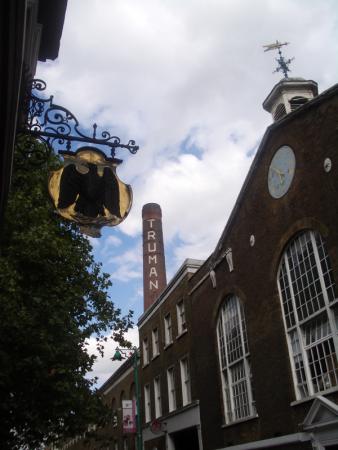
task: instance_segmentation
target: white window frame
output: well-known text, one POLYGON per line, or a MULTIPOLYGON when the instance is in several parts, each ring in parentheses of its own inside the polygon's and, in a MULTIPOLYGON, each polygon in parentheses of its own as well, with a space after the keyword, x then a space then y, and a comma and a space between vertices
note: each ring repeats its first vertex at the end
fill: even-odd
POLYGON ((219 359, 222 387, 223 400, 225 423, 227 424, 257 416, 253 397, 249 357, 250 358, 247 339, 245 319, 243 307, 238 297, 234 295, 229 295, 226 298, 220 310, 217 325, 217 335, 219 359))
POLYGON ((154 328, 152 331, 152 356, 153 358, 159 355, 160 351, 159 340, 159 330, 158 328, 154 328))
POLYGON ((182 390, 182 403, 184 407, 190 403, 191 403, 191 386, 190 373, 189 362, 188 357, 183 357, 180 361, 181 384, 182 390))
POLYGON ((295 236, 287 246, 282 256, 277 277, 277 283, 283 314, 283 318, 288 347, 294 385, 295 395, 297 400, 313 396, 325 391, 338 389, 338 366, 337 362, 338 348, 338 300, 329 257, 323 238, 317 231, 307 230, 295 236), (321 353, 320 359, 315 357, 321 353))
POLYGON ((143 352, 143 366, 147 365, 149 362, 149 345, 148 338, 144 338, 142 342, 143 352))
POLYGON ((151 407, 150 388, 150 384, 146 384, 145 386, 144 384, 144 402, 145 410, 144 408, 145 414, 145 421, 146 423, 150 422, 151 418, 151 407))
POLYGON ((168 400, 169 412, 175 411, 177 406, 176 401, 176 397, 175 378, 174 367, 172 366, 167 369, 167 378, 168 396, 168 400))
POLYGON ((165 346, 166 346, 170 345, 173 341, 172 330, 172 324, 171 315, 169 312, 164 318, 164 326, 165 342, 165 346))
POLYGON ((177 319, 178 331, 178 335, 179 335, 186 331, 187 327, 186 319, 185 314, 185 305, 183 300, 179 301, 176 306, 177 314, 177 319))
POLYGON ((162 416, 162 406, 161 391, 161 387, 160 376, 158 376, 154 378, 154 390, 155 410, 155 418, 158 418, 162 416))

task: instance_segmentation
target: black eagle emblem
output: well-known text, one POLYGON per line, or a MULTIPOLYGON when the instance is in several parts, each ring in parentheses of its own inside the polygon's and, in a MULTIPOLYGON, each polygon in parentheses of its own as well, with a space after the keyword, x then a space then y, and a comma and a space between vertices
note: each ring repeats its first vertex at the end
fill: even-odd
POLYGON ((111 168, 107 167, 100 167, 100 172, 97 165, 92 163, 86 162, 86 164, 81 164, 80 168, 75 164, 70 164, 65 167, 61 176, 60 183, 59 197, 57 207, 60 209, 65 209, 75 203, 74 210, 80 215, 90 218, 94 218, 105 215, 104 207, 114 216, 121 218, 119 187, 117 178, 111 168))

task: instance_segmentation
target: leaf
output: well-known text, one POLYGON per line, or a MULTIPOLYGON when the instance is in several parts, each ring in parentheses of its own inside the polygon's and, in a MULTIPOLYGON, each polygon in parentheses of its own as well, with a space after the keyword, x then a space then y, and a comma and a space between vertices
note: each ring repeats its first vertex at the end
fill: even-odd
POLYGON ((38 449, 57 439, 64 439, 83 433, 90 423, 99 423, 106 415, 106 409, 93 387, 95 381, 85 377, 95 361, 95 357, 87 353, 86 340, 95 332, 101 354, 106 336, 112 333, 122 342, 124 334, 131 326, 131 312, 124 318, 108 296, 107 289, 111 285, 108 274, 102 273, 101 266, 94 261, 89 242, 79 231, 76 225, 64 220, 54 212, 48 195, 47 184, 49 170, 61 163, 54 154, 45 166, 31 167, 25 157, 17 151, 14 156, 14 167, 11 192, 7 207, 4 228, 0 237, 1 244, 0 263, 0 304, 2 313, 0 319, 0 362, 1 366, 0 383, 0 418, 1 422, 0 447, 6 449, 32 448, 38 449))

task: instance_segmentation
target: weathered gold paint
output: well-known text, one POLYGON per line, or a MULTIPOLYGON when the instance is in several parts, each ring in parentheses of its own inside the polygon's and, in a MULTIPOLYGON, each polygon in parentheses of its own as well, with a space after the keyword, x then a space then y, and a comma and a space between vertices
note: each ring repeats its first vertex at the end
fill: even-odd
POLYGON ((115 226, 122 222, 127 216, 131 208, 132 202, 132 191, 131 186, 124 183, 119 179, 116 173, 116 169, 117 163, 108 160, 94 149, 87 148, 76 152, 74 155, 64 155, 64 167, 50 173, 48 188, 56 211, 64 218, 78 223, 81 229, 84 233, 94 237, 100 237, 100 229, 104 226, 115 226), (65 209, 61 209, 57 207, 59 201, 60 185, 61 177, 64 170, 69 164, 75 164, 79 173, 86 173, 85 163, 91 163, 96 165, 98 169, 98 175, 102 177, 104 168, 108 167, 113 171, 118 183, 120 202, 120 210, 121 218, 111 214, 104 206, 104 215, 99 215, 95 218, 87 217, 77 213, 74 208, 77 198, 74 203, 65 209))

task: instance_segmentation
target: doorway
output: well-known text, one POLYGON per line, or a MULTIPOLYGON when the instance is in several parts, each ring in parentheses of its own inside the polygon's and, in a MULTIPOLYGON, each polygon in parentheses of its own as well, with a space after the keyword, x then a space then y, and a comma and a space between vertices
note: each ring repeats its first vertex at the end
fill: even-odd
MULTIPOLYGON (((172 438, 174 443, 175 449, 176 450, 199 450, 199 444, 197 428, 196 427, 192 427, 172 434, 172 438)), ((337 449, 332 449, 335 450, 337 449)))

